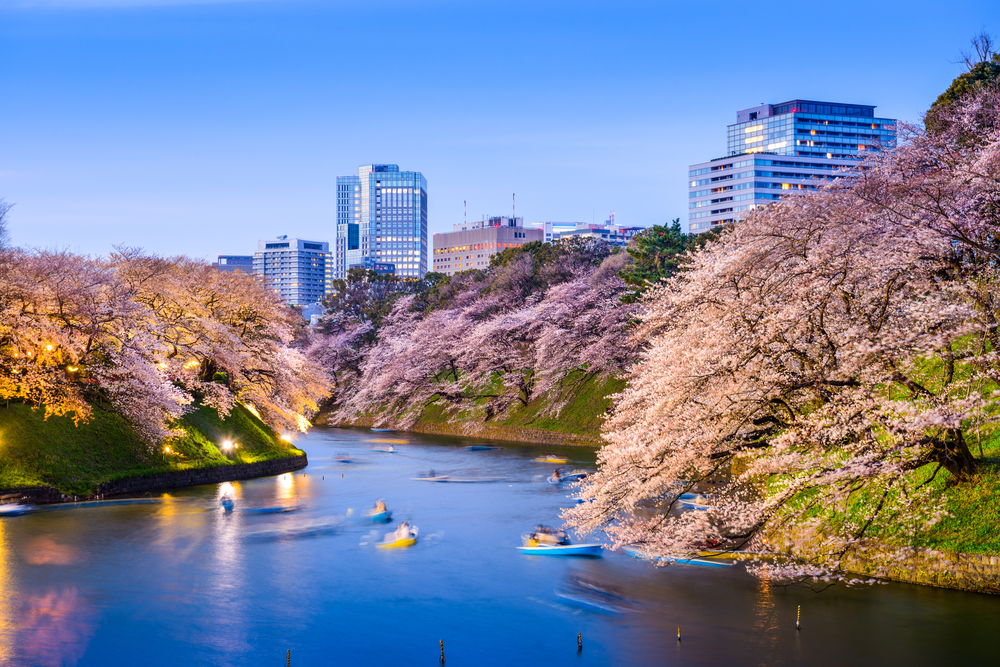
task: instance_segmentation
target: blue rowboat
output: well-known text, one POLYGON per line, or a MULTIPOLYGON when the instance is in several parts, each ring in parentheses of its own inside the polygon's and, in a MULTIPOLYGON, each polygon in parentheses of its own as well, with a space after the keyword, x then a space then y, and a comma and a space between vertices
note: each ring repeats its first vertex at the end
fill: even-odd
POLYGON ((371 428, 370 430, 371 432, 382 433, 395 432, 395 429, 379 428, 371 428))
POLYGON ((0 505, 0 517, 7 516, 16 516, 30 513, 36 511, 35 507, 31 505, 20 504, 16 503, 0 505))
POLYGON ((590 557, 601 557, 602 545, 598 544, 556 545, 545 545, 537 544, 533 546, 521 546, 516 548, 523 553, 530 555, 561 556, 590 557))
POLYGON ((382 512, 372 513, 368 515, 369 520, 374 523, 388 523, 390 520, 391 522, 392 512, 387 510, 382 512))
POLYGON ((496 449, 497 448, 492 446, 478 445, 472 445, 474 446, 469 446, 464 449, 472 451, 483 451, 496 449))
POLYGON ((241 513, 259 515, 285 513, 294 512, 299 510, 303 507, 300 505, 281 505, 283 506, 260 507, 243 509, 241 513))
POLYGON ((231 512, 234 508, 235 502, 232 498, 228 496, 224 496, 220 501, 223 508, 225 512, 231 512))
POLYGON ((631 557, 636 559, 648 561, 659 564, 686 565, 690 565, 712 567, 729 567, 735 563, 714 559, 693 558, 689 559, 677 559, 662 557, 655 557, 643 555, 638 547, 631 545, 622 546, 622 551, 631 557))

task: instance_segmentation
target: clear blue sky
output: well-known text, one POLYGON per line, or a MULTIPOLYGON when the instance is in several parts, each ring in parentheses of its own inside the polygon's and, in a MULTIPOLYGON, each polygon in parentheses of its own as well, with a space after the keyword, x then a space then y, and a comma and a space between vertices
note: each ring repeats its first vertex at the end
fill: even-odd
POLYGON ((797 97, 878 105, 877 114, 914 121, 962 69, 954 61, 980 27, 1000 37, 1000 2, 659 2, 424 1, 229 2, 110 0, 0 0, 0 132, 0 196, 13 203, 10 229, 17 244, 103 254, 119 243, 159 252, 209 258, 219 254, 252 252, 258 239, 285 234, 332 241, 335 235, 335 178, 369 162, 387 162, 423 172, 428 181, 430 232, 449 231, 468 201, 469 217, 509 212, 512 192, 526 221, 604 220, 613 209, 619 222, 645 226, 687 216, 686 166, 725 154, 725 130, 739 108, 797 97))

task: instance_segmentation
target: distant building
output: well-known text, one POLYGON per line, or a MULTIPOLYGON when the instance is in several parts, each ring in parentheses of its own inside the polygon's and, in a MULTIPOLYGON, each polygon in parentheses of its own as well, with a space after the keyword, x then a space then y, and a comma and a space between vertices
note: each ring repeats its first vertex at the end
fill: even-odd
POLYGON ((543 230, 545 242, 551 242, 575 236, 601 239, 618 246, 626 246, 635 234, 644 231, 645 227, 626 227, 616 224, 612 218, 600 224, 579 222, 542 222, 528 223, 531 228, 543 230))
POLYGON ((253 258, 253 272, 266 280, 283 301, 290 305, 303 306, 317 303, 332 291, 333 269, 329 243, 281 236, 274 240, 258 242, 257 250, 253 258))
POLYGON ((472 269, 483 269, 489 266, 491 257, 507 248, 518 247, 532 241, 544 241, 544 232, 539 229, 524 228, 522 218, 512 218, 504 216, 485 218, 478 222, 453 225, 453 232, 433 234, 433 253, 432 270, 449 275, 472 269))
POLYGON ((765 104, 737 112, 737 123, 728 126, 727 139, 728 156, 689 166, 689 232, 697 233, 743 218, 749 210, 803 191, 815 190, 822 181, 833 178, 835 171, 855 166, 869 152, 894 147, 896 142, 896 119, 874 117, 874 106, 794 100, 776 105, 765 104))
POLYGON ((337 177, 337 232, 334 253, 334 276, 343 279, 350 268, 366 268, 366 263, 393 264, 395 275, 405 278, 421 278, 427 271, 428 234, 427 227, 427 181, 420 172, 402 171, 394 164, 365 165, 358 168, 358 175, 342 176, 337 177))
POLYGON ((217 270, 224 271, 233 271, 240 270, 248 274, 253 273, 253 256, 219 255, 217 261, 211 266, 217 270))
POLYGON ((530 228, 543 230, 544 235, 542 240, 546 242, 552 242, 558 240, 561 234, 574 231, 579 223, 573 222, 533 222, 528 224, 529 229, 530 228))

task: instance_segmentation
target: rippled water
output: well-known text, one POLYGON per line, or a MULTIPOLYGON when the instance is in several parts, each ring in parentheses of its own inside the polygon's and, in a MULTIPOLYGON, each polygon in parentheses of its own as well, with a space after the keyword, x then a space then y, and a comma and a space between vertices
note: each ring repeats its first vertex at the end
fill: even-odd
MULTIPOLYGON (((543 481, 553 467, 532 460, 547 448, 511 444, 491 451, 466 451, 474 441, 334 429, 313 431, 302 443, 311 464, 300 473, 231 484, 237 509, 228 515, 218 509, 219 486, 198 487, 170 494, 164 502, 48 511, 0 520, 0 665, 283 665, 288 648, 294 665, 435 665, 443 638, 448 665, 990 665, 1000 663, 1000 646, 995 639, 1000 598, 900 584, 823 591, 770 588, 747 575, 740 566, 717 568, 675 565, 659 570, 615 552, 595 561, 523 556, 513 548, 536 522, 555 524, 566 493, 543 481), (356 518, 382 496, 398 520, 407 519, 420 528, 420 542, 409 550, 381 551, 371 544, 396 525, 374 527, 356 518), (436 484, 410 480, 432 468, 440 475, 502 477, 502 483, 436 484), (255 515, 247 510, 297 504, 298 512, 255 515), (386 440, 407 440, 393 455, 372 450, 386 440), (802 631, 795 631, 796 606, 802 605, 802 631), (335 462, 340 452, 349 452, 352 463, 335 462), (583 633, 583 651, 577 651, 577 633, 583 633)), ((584 448, 562 448, 579 466, 593 467, 594 453, 584 448)))

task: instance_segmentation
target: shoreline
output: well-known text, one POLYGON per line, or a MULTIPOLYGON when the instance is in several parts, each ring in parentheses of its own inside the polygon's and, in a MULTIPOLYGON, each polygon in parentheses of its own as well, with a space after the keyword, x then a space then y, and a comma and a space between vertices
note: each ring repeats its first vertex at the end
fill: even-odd
MULTIPOLYGON (((563 446, 594 447, 599 448, 605 444, 599 437, 524 427, 512 427, 486 424, 450 423, 419 421, 409 427, 401 428, 390 426, 394 431, 457 437, 468 437, 494 441, 518 442, 526 444, 541 444, 563 446)), ((352 421, 337 420, 327 417, 316 420, 316 424, 334 428, 375 428, 375 419, 371 415, 352 421)))
POLYGON ((117 479, 97 484, 95 493, 84 496, 65 495, 53 486, 37 486, 0 490, 0 503, 24 502, 39 505, 44 504, 67 503, 117 496, 142 494, 173 489, 277 475, 300 470, 308 465, 307 454, 303 454, 251 463, 244 463, 150 473, 117 479))

